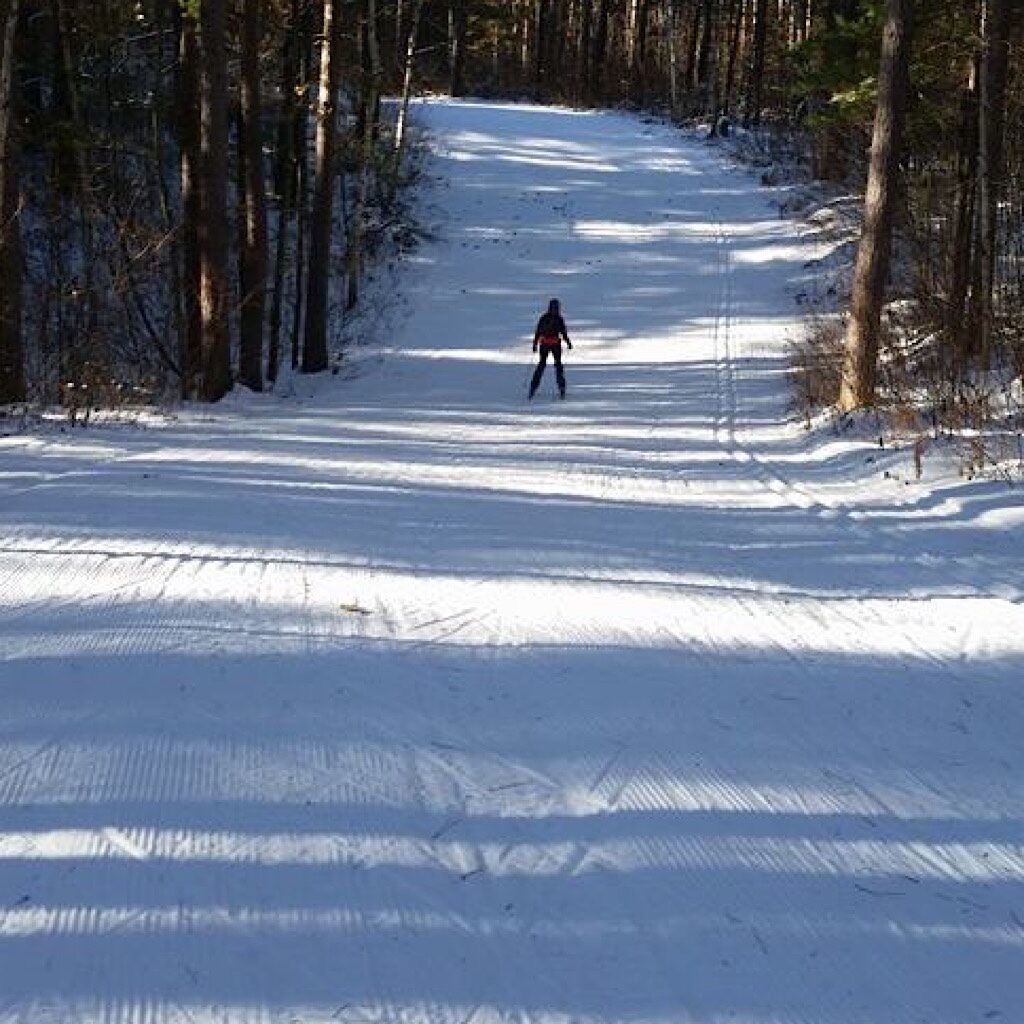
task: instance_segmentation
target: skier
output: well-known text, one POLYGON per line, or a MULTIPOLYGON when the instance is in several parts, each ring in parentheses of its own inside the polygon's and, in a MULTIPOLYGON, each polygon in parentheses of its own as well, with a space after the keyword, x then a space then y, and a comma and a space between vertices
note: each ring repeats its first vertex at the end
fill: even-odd
POLYGON ((560 397, 564 399, 566 392, 566 384, 562 361, 562 350, 561 345, 563 338, 569 350, 573 347, 560 311, 560 303, 558 299, 551 299, 546 313, 541 316, 536 328, 533 343, 533 353, 540 352, 539 361, 532 378, 529 391, 529 399, 533 398, 542 378, 549 354, 553 357, 560 397))

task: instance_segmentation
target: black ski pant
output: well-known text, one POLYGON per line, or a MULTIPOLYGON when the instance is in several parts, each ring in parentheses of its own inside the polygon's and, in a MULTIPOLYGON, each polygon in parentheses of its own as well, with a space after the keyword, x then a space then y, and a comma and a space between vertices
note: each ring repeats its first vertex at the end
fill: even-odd
POLYGON ((532 378, 529 394, 531 398, 536 393, 543 375, 549 354, 553 357, 557 382, 560 394, 565 395, 566 384, 562 360, 562 348, 561 344, 554 346, 540 345, 539 350, 539 361, 532 378))

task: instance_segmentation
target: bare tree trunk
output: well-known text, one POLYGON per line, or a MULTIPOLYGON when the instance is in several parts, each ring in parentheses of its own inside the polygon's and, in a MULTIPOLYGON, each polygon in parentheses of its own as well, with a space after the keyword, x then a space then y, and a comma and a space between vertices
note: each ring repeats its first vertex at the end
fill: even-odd
MULTIPOLYGON (((301 102, 296 105, 294 124, 293 152, 295 176, 295 277, 291 327, 290 364, 293 371, 299 368, 305 322, 306 280, 309 225, 309 205, 310 177, 308 141, 309 104, 307 91, 304 86, 301 102)), ((304 17, 299 39, 299 65, 302 83, 312 82, 312 36, 304 17)))
POLYGON ((973 252, 976 192, 978 108, 977 93, 978 63, 973 59, 969 79, 961 98, 961 120, 957 159, 957 190, 954 214, 954 231, 950 267, 950 287, 947 311, 947 330, 951 348, 950 359, 953 379, 960 379, 968 361, 970 342, 968 304, 973 252))
POLYGON ((327 322, 331 248, 333 233, 333 208, 337 138, 337 105, 341 73, 341 45, 342 39, 341 0, 324 0, 317 121, 314 194, 311 219, 305 331, 302 355, 302 370, 307 373, 324 371, 328 365, 327 322))
POLYGON ((534 44, 534 87, 538 98, 541 92, 544 80, 546 51, 548 39, 547 24, 548 20, 547 13, 549 0, 536 0, 535 15, 534 44))
POLYGON ((23 401, 25 397, 24 358, 22 338, 22 257, 20 227, 19 195, 11 131, 13 100, 14 41, 18 16, 18 0, 0 0, 0 404, 23 401))
POLYGON ((977 326, 979 366, 984 370, 989 368, 995 279, 998 206, 1004 183, 1004 144, 1011 0, 984 0, 983 50, 980 81, 980 100, 978 146, 977 254, 978 266, 976 277, 978 285, 974 298, 975 311, 971 319, 977 326))
POLYGON ((0 196, 7 195, 4 183, 7 171, 7 142, 11 123, 13 66, 14 66, 14 42, 19 10, 19 0, 0 0, 0 196))
POLYGON ((179 58, 176 101, 179 144, 179 177, 181 197, 181 249, 183 293, 181 297, 183 334, 180 340, 180 361, 182 368, 182 399, 188 399, 198 394, 202 369, 202 348, 203 326, 200 303, 201 285, 201 250, 202 200, 201 196, 200 57, 196 23, 186 6, 179 7, 179 58))
POLYGON ((875 394, 881 315, 889 272, 894 215, 900 179, 899 166, 902 147, 908 87, 908 74, 913 26, 913 0, 887 0, 878 85, 878 96, 864 213, 864 227, 859 246, 854 275, 851 313, 845 341, 845 355, 838 406, 844 412, 872 404, 875 394))
POLYGON ((262 128, 262 102, 260 81, 259 52, 262 39, 262 0, 244 0, 242 27, 240 168, 242 172, 243 226, 241 241, 239 375, 241 382, 256 392, 262 390, 262 363, 268 256, 267 223, 262 128))
POLYGON ((450 94, 454 97, 462 96, 465 90, 464 79, 465 53, 467 22, 466 0, 449 0, 449 38, 450 94))
POLYGON ((357 304, 362 273, 363 253, 366 231, 366 212, 369 196, 369 183, 372 166, 377 114, 379 107, 381 72, 378 46, 373 24, 373 17, 376 7, 376 0, 366 0, 370 15, 367 39, 368 79, 364 87, 363 108, 363 132, 358 174, 358 186, 356 206, 353 217, 348 246, 346 308, 351 309, 357 304))
POLYGON ((610 0, 599 0, 593 45, 591 81, 593 90, 593 98, 598 99, 603 98, 605 85, 607 81, 607 68, 610 4, 610 0))
POLYGON ((278 200, 272 295, 270 308, 267 369, 267 379, 272 383, 277 380, 280 364, 281 330, 284 303, 285 271, 288 238, 294 217, 296 202, 296 155, 295 132, 301 32, 300 0, 291 0, 290 21, 283 46, 282 63, 282 100, 278 117, 274 176, 278 200))
POLYGON ((718 24, 719 0, 703 0, 702 30, 698 68, 703 113, 711 118, 712 132, 714 132, 717 115, 716 105, 718 98, 717 82, 718 78, 718 24))
POLYGON ((766 56, 768 0, 757 0, 755 11, 753 66, 751 72, 751 83, 749 108, 746 113, 745 124, 756 128, 760 126, 763 106, 763 92, 766 56))
POLYGON ((4 170, 2 181, 4 191, 0 197, 0 404, 24 401, 26 396, 24 361, 22 306, 23 260, 20 224, 20 200, 13 143, 8 135, 5 145, 3 158, 4 170))
POLYGON ((584 0, 580 19, 577 62, 577 102, 582 105, 590 102, 592 95, 592 59, 593 4, 588 0, 584 0))
POLYGON ((411 99, 416 60, 419 26, 425 0, 415 0, 411 16, 406 52, 401 99, 397 117, 394 142, 394 170, 395 176, 400 171, 401 161, 406 140, 407 130, 408 112, 411 99))
POLYGON ((741 46, 741 38, 745 0, 734 0, 734 15, 732 29, 729 41, 728 63, 725 88, 724 105, 725 112, 731 115, 735 93, 736 73, 741 46))
POLYGON ((202 53, 202 212, 200 238, 201 248, 201 276, 200 301, 202 324, 202 396, 206 401, 216 401, 231 389, 230 324, 229 320, 230 298, 227 264, 228 223, 227 202, 228 99, 225 0, 203 0, 200 9, 200 38, 202 53))
POLYGON ((666 43, 669 69, 669 93, 671 117, 675 120, 679 115, 679 98, 677 34, 678 28, 678 17, 676 5, 676 0, 666 0, 665 23, 665 39, 666 43))
POLYGON ((649 0, 638 0, 635 10, 635 22, 631 47, 632 52, 630 73, 634 98, 641 107, 646 103, 646 70, 647 42, 650 8, 649 0))
POLYGON ((692 8, 691 29, 690 29, 685 78, 688 90, 691 96, 698 90, 700 81, 700 55, 699 46, 704 4, 694 2, 692 8))

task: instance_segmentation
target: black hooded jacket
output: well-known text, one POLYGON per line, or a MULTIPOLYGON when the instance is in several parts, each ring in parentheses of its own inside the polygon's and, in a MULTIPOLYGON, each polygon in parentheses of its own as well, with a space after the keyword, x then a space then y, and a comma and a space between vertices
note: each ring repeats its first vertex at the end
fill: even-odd
POLYGON ((564 339, 569 341, 566 325, 561 315, 558 303, 553 301, 550 305, 546 313, 542 315, 537 325, 534 338, 534 345, 543 339, 564 339))

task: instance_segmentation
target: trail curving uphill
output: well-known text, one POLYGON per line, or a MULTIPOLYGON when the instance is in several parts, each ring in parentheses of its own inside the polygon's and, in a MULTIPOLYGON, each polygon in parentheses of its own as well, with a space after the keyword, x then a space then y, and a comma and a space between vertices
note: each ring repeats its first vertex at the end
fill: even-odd
POLYGON ((1022 498, 997 486, 934 480, 911 485, 856 443, 805 437, 787 415, 786 343, 798 325, 792 295, 811 273, 812 244, 776 212, 777 195, 700 141, 632 117, 500 104, 433 102, 419 108, 436 144, 438 242, 422 247, 406 276, 410 317, 390 340, 383 366, 354 381, 323 380, 305 400, 254 399, 139 434, 114 430, 0 440, 0 1023, 392 1021, 450 1024, 656 1021, 677 1024, 941 1024, 1024 1019, 1024 876, 1022 498), (525 401, 531 327, 550 296, 560 297, 573 338, 567 402, 554 398, 551 372, 533 405, 525 401))

